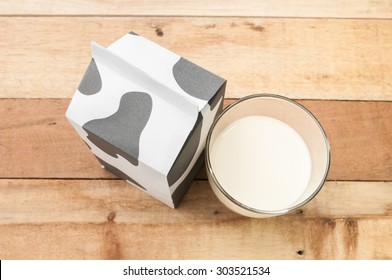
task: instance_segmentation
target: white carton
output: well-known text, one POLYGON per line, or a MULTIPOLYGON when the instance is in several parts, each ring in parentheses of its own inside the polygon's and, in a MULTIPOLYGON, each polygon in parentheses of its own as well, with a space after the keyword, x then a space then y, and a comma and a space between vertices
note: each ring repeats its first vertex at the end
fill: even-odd
POLYGON ((176 207, 187 190, 203 162, 203 152, 208 131, 213 121, 222 109, 226 82, 225 80, 190 62, 178 55, 134 33, 130 32, 105 49, 93 41, 92 46, 93 57, 70 103, 66 116, 75 129, 104 167, 111 172, 138 187, 171 207, 176 207))

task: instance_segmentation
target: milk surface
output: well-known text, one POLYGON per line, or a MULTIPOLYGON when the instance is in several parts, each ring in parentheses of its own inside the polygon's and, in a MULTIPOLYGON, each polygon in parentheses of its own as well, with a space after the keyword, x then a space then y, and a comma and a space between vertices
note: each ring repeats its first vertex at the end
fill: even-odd
POLYGON ((210 148, 210 158, 213 171, 218 181, 228 194, 244 205, 261 210, 280 210, 290 207, 300 198, 307 186, 311 176, 311 160, 309 151, 302 137, 292 128, 284 122, 266 116, 250 116, 237 120, 224 129, 217 137, 210 148))

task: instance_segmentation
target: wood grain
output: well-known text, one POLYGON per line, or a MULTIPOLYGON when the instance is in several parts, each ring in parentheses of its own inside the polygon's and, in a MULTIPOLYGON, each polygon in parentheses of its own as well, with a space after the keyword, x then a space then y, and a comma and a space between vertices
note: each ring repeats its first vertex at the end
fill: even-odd
MULTIPOLYGON (((89 223, 103 223, 114 219, 117 223, 140 224, 202 223, 221 222, 242 218, 242 217, 227 209, 221 204, 213 193, 207 180, 195 180, 180 206, 174 210, 137 188, 127 183, 123 180, 86 180, 70 179, 66 180, 48 179, 0 179, 0 225, 21 224, 42 224, 58 222, 89 223)), ((354 219, 375 218, 387 218, 392 216, 392 182, 327 181, 318 195, 303 208, 295 212, 276 219, 283 220, 289 220, 299 216, 309 219, 322 217, 330 219, 343 218, 349 216, 354 219)))
MULTIPOLYGON (((65 112, 70 100, 66 99, 0 99, 0 159, 0 178, 114 178, 111 174, 100 168, 96 160, 65 118, 65 112)), ((328 180, 392 180, 392 131, 389 126, 392 118, 392 102, 370 102, 302 100, 300 102, 310 110, 319 120, 323 126, 330 141, 332 158, 328 180)), ((205 173, 201 172, 198 178, 205 178, 205 173)), ((226 106, 234 100, 226 100, 226 106)))
POLYGON ((97 258, 110 259, 318 259, 379 259, 392 258, 392 249, 383 247, 392 241, 392 213, 391 194, 392 183, 370 182, 327 182, 317 197, 301 210, 288 215, 267 219, 251 219, 240 216, 225 208, 212 193, 207 181, 195 181, 179 208, 175 210, 171 209, 139 190, 119 180, 0 180, 0 258, 69 259, 80 258, 93 259, 97 258))
POLYGON ((3 64, 0 68, 0 98, 68 98, 72 96, 89 62, 91 55, 89 44, 93 39, 105 47, 131 30, 135 31, 227 79, 227 97, 236 98, 255 93, 265 92, 282 94, 292 98, 309 99, 388 100, 392 100, 392 80, 389 75, 392 71, 392 20, 301 19, 297 18, 187 17, 6 17, 0 17, 0 60, 3 64), (162 33, 155 32, 158 25, 162 33))
POLYGON ((392 4, 390 0, 385 1, 379 0, 374 1, 366 0, 349 1, 349 0, 340 1, 308 0, 297 1, 269 0, 262 1, 252 0, 248 1, 234 0, 229 1, 219 0, 210 1, 206 0, 192 1, 194 0, 172 1, 162 0, 150 1, 144 0, 134 1, 123 1, 119 0, 111 1, 87 0, 70 1, 30 0, 24 0, 16 2, 9 0, 4 0, 0 2, 0 14, 7 15, 119 15, 148 15, 171 16, 175 15, 182 16, 246 16, 291 17, 330 17, 335 18, 339 17, 348 18, 392 18, 392 4))
POLYGON ((55 223, 36 225, 24 224, 4 226, 0 225, 2 236, 0 240, 0 255, 2 259, 163 259, 308 259, 392 259, 392 253, 390 249, 392 231, 390 218, 370 219, 357 219, 347 218, 334 220, 319 218, 309 220, 300 218, 279 222, 275 219, 259 221, 241 219, 220 223, 200 224, 187 223, 177 224, 157 224, 151 225, 129 224, 121 224, 106 222, 100 224, 90 223, 55 223))
POLYGON ((91 0, 56 1, 42 0, 1 0, 0 6, 0 259, 392 259, 392 25, 392 0, 386 0, 309 0, 295 1, 273 0, 257 1, 189 0, 179 1, 115 0, 111 1, 91 0), (331 145, 332 161, 328 181, 314 200, 294 213, 269 219, 247 219, 226 209, 213 194, 206 179, 205 168, 201 171, 178 209, 173 210, 139 190, 101 169, 93 156, 65 119, 65 111, 91 57, 89 44, 92 39, 105 46, 132 30, 227 79, 226 106, 239 97, 262 92, 281 94, 296 99, 312 111, 325 128, 331 145))

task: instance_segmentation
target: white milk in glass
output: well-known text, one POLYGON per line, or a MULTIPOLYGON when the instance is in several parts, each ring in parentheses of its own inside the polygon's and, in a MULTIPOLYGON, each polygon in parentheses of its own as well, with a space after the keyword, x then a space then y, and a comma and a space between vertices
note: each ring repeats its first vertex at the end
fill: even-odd
POLYGON ((311 172, 311 160, 309 151, 303 139, 295 130, 285 123, 270 117, 258 116, 250 116, 234 121, 217 136, 210 150, 211 165, 216 178, 223 189, 239 202, 247 206, 260 210, 272 211, 285 209, 293 205, 302 195, 309 183, 311 172))

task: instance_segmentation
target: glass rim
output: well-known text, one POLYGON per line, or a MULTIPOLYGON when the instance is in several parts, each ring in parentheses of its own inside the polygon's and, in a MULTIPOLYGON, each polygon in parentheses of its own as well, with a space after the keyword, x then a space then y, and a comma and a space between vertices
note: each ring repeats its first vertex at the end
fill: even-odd
POLYGON ((277 94, 261 93, 259 94, 254 94, 243 97, 234 102, 224 109, 215 120, 212 124, 208 133, 206 141, 206 161, 207 171, 218 189, 230 202, 243 209, 250 212, 263 215, 279 215, 291 212, 303 206, 313 199, 320 191, 325 183, 329 172, 331 159, 330 146, 326 133, 318 120, 308 109, 301 104, 287 97, 277 94), (327 152, 327 160, 323 176, 317 188, 313 191, 311 195, 301 202, 283 209, 273 210, 264 210, 251 207, 240 202, 229 194, 221 185, 215 175, 212 166, 210 159, 210 154, 209 152, 211 136, 215 127, 221 118, 232 108, 238 104, 256 98, 268 98, 279 99, 293 104, 301 109, 311 117, 318 127, 323 137, 327 152))

